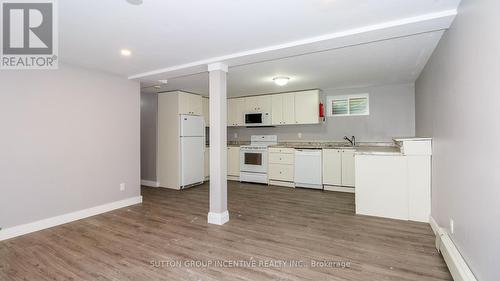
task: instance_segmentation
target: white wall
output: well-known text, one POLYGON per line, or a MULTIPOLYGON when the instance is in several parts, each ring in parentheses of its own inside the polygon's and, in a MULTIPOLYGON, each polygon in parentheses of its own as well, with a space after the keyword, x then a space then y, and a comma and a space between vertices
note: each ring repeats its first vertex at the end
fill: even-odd
POLYGON ((500 280, 500 242, 498 238, 500 231, 500 145, 500 83, 500 2, 496 0, 462 0, 457 17, 450 30, 446 32, 438 47, 416 83, 416 130, 418 135, 433 136, 432 215, 441 227, 448 228, 450 219, 454 220, 455 232, 451 237, 476 276, 478 280, 491 281, 500 280))
POLYGON ((370 116, 334 117, 326 118, 326 123, 319 125, 302 125, 280 126, 269 128, 228 128, 228 140, 236 140, 249 141, 251 135, 266 134, 277 134, 279 141, 292 140, 319 140, 342 141, 344 136, 350 136, 354 135, 358 141, 392 141, 392 137, 399 136, 415 136, 415 109, 414 84, 400 84, 396 85, 391 85, 372 87, 366 87, 347 89, 323 89, 322 99, 326 106, 326 96, 331 95, 340 95, 366 93, 370 93, 370 116), (298 133, 302 133, 302 139, 298 139, 298 133), (238 133, 238 138, 234 138, 234 133, 238 133))
POLYGON ((140 195, 140 91, 138 83, 119 77, 65 65, 61 65, 59 70, 49 71, 0 71, 0 78, 0 226, 5 228, 27 223, 115 201, 140 195), (119 189, 119 183, 126 183, 126 189, 123 193, 119 189))

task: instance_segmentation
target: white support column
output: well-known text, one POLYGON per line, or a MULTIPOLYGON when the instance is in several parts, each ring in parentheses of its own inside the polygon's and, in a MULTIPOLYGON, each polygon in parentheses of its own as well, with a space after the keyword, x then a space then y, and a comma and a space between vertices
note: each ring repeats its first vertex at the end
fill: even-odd
POLYGON ((213 224, 221 225, 229 221, 229 214, 227 208, 227 91, 227 83, 226 76, 228 69, 227 65, 220 63, 208 64, 209 78, 209 103, 210 125, 210 171, 209 204, 208 223, 213 224))

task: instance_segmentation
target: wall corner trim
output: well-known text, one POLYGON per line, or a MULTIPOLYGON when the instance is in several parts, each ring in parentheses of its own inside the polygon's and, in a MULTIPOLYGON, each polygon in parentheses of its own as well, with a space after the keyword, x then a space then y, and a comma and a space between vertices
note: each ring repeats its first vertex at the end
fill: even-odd
POLYGON ((33 222, 0 230, 0 241, 12 238, 30 233, 49 228, 82 219, 129 206, 142 203, 142 196, 137 196, 93 207, 69 213, 33 222))
POLYGON ((155 187, 160 187, 159 182, 147 180, 141 180, 141 184, 142 186, 155 187))
POLYGON ((440 227, 432 216, 429 219, 431 228, 436 236, 436 249, 440 251, 454 280, 457 281, 478 281, 474 275, 466 262, 461 255, 446 229, 440 227))
POLYGON ((429 222, 432 230, 435 235, 438 236, 439 226, 435 220, 431 215, 429 218, 429 222))

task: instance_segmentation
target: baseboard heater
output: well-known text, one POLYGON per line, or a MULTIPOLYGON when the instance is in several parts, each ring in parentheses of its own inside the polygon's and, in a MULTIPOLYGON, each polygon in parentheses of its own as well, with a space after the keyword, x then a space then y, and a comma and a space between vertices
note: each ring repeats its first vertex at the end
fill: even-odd
POLYGON ((477 280, 470 269, 447 232, 447 231, 439 227, 435 227, 436 241, 436 247, 438 251, 440 251, 443 257, 454 280, 455 281, 477 281, 477 280))

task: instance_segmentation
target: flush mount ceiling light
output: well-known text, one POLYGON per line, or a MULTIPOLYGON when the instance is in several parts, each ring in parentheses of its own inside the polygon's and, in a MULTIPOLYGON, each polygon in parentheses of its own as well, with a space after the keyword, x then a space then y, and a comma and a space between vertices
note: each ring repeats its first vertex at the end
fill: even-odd
POLYGON ((143 0, 125 0, 130 4, 135 5, 139 5, 143 4, 143 0))
POLYGON ((280 86, 284 86, 289 82, 290 78, 289 77, 285 77, 282 76, 278 77, 274 77, 273 80, 276 85, 280 86))
POLYGON ((164 79, 160 80, 157 81, 162 84, 167 84, 168 82, 168 80, 164 79))
POLYGON ((127 57, 131 55, 131 51, 127 49, 122 49, 120 52, 122 56, 126 56, 127 57))
POLYGON ((155 85, 154 88, 159 89, 162 87, 159 85, 155 85))

